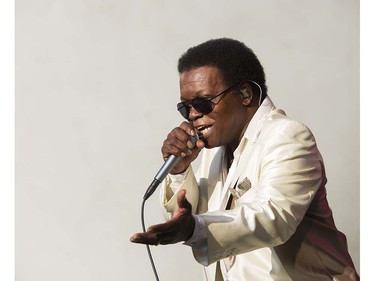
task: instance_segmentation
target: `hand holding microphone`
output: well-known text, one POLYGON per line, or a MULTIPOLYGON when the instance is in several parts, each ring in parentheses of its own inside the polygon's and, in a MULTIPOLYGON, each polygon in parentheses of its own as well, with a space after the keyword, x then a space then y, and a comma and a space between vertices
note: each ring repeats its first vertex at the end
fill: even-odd
POLYGON ((188 167, 192 161, 196 159, 200 151, 204 146, 203 142, 198 140, 198 136, 194 128, 187 122, 183 122, 180 126, 172 130, 167 137, 163 144, 162 151, 165 162, 158 172, 155 176, 154 179, 148 188, 143 198, 146 201, 154 192, 158 186, 168 174, 168 173, 177 174, 184 172, 188 167))

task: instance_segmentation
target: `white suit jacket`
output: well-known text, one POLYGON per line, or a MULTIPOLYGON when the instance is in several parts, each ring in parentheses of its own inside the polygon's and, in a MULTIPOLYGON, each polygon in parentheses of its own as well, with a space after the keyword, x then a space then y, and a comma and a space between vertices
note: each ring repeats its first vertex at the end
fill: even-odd
MULTIPOLYGON (((189 168, 180 187, 187 190, 187 198, 193 207, 193 211, 203 223, 204 235, 199 234, 196 226, 191 245, 195 259, 205 267, 206 280, 227 280, 234 281, 255 280, 259 281, 272 280, 310 280, 356 280, 357 276, 347 248, 346 237, 336 229, 326 197, 324 165, 313 135, 306 126, 287 117, 283 111, 275 108, 268 96, 257 111, 250 123, 234 155, 234 160, 227 175, 224 148, 204 149, 200 167, 196 174, 189 168), (231 192, 234 196, 234 205, 231 210, 225 210, 231 192)), ((163 184, 162 204, 170 215, 177 207, 175 195, 170 188, 171 178, 167 177, 163 184)))

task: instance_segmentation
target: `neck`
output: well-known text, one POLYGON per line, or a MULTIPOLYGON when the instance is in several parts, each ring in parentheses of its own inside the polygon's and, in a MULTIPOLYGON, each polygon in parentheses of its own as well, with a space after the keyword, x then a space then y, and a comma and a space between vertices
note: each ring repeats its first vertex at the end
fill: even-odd
POLYGON ((234 158, 234 156, 233 152, 229 146, 226 146, 225 153, 226 160, 227 166, 227 170, 229 170, 229 168, 230 168, 234 158))
POLYGON ((232 142, 227 145, 226 146, 226 150, 232 157, 233 159, 233 154, 234 152, 237 148, 241 141, 250 122, 256 111, 256 108, 255 111, 252 111, 248 114, 243 123, 244 124, 240 133, 239 133, 237 138, 232 142))

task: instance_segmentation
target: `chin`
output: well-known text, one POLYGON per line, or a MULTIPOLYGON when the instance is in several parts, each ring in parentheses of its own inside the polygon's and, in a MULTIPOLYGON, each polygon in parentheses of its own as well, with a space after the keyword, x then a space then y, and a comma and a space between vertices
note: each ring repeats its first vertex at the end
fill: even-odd
POLYGON ((204 141, 205 147, 205 148, 209 149, 214 148, 220 146, 220 144, 218 144, 209 140, 210 139, 202 139, 203 143, 204 141))
POLYGON ((203 147, 207 148, 211 148, 210 144, 208 143, 207 139, 199 139, 202 140, 204 142, 205 146, 203 147))

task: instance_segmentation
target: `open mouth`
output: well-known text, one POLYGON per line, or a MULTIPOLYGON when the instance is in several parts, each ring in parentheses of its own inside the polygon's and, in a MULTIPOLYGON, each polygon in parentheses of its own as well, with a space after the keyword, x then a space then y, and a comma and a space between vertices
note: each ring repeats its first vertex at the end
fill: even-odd
POLYGON ((195 128, 198 130, 198 135, 200 139, 205 138, 207 137, 212 126, 213 125, 202 125, 195 128))

